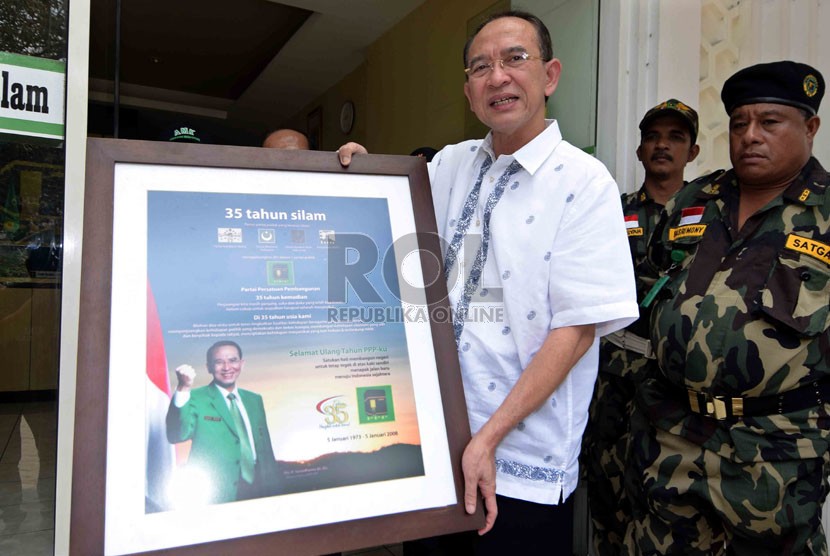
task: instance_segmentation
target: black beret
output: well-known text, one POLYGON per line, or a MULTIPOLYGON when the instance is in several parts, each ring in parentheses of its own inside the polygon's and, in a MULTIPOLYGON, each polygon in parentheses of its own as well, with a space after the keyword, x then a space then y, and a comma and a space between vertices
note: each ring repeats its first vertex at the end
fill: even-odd
POLYGON ((789 61, 780 61, 769 63, 759 64, 742 69, 726 80, 721 93, 721 97, 727 113, 731 114, 734 109, 747 104, 764 103, 783 104, 806 110, 811 114, 816 114, 824 94, 825 84, 822 74, 816 69, 806 64, 789 61))

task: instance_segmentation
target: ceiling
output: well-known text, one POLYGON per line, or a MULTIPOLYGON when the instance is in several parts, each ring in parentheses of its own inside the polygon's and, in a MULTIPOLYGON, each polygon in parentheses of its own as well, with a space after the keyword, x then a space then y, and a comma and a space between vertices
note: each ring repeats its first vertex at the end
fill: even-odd
MULTIPOLYGON (((424 1, 419 0, 263 0, 121 0, 120 100, 122 105, 233 120, 234 125, 268 128, 286 120, 353 70, 363 61, 365 48, 424 1)), ((112 103, 115 78, 115 42, 116 0, 91 0, 90 64, 90 100, 112 103)))

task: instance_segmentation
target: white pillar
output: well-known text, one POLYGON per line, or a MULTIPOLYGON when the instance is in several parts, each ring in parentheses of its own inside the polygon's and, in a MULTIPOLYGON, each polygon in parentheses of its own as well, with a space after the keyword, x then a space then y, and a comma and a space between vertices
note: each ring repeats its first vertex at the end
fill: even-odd
POLYGON ((90 0, 71 0, 68 25, 68 40, 65 157, 64 207, 61 331, 59 384, 54 549, 55 556, 62 556, 69 553, 69 543, 71 504, 72 460, 74 431, 77 343, 80 287, 82 232, 87 131, 90 0))
MULTIPOLYGON (((662 0, 621 0, 601 3, 600 34, 597 154, 616 178, 621 191, 633 191, 639 188, 644 176, 641 164, 636 160, 635 151, 639 143, 639 122, 649 108, 669 98, 677 98, 697 109, 700 36, 700 0, 685 0, 681 3, 662 0)), ((687 175, 696 175, 696 168, 690 164, 687 175)))

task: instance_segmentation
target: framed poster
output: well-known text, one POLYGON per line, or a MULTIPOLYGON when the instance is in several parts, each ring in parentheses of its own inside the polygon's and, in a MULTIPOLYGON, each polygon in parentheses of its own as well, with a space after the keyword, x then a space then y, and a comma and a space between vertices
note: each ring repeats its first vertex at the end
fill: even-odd
POLYGON ((70 553, 76 555, 260 553, 277 542, 285 553, 301 555, 346 550, 480 527, 484 514, 465 515, 460 460, 470 435, 448 307, 426 169, 418 158, 399 156, 360 157, 343 170, 334 153, 91 139, 88 148, 72 496, 70 553))

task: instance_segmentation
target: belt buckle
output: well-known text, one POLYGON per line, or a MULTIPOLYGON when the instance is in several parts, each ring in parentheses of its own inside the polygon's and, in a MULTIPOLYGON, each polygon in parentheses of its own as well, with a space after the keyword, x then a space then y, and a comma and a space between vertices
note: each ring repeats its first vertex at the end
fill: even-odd
POLYGON ((687 389, 690 407, 693 412, 720 420, 724 420, 728 417, 727 404, 727 398, 723 396, 713 396, 708 392, 698 392, 691 389, 687 389), (702 396, 702 401, 698 396, 702 396))
POLYGON ((727 408, 724 396, 709 397, 706 403, 707 416, 713 416, 719 420, 723 420, 727 418, 727 408))

